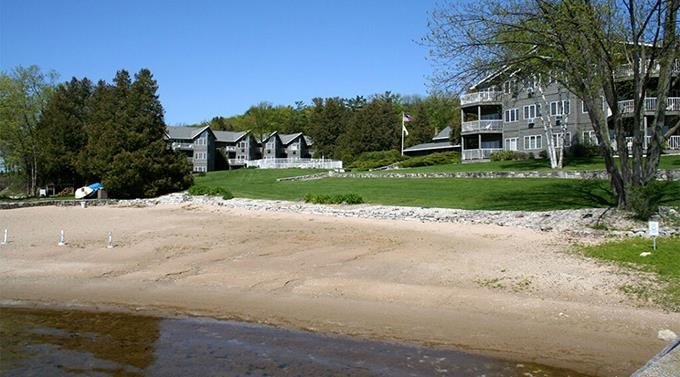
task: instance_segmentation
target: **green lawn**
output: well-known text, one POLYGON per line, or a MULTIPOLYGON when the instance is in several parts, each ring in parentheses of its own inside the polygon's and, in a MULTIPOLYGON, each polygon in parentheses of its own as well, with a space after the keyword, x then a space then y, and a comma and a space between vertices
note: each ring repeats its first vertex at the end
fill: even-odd
MULTIPOLYGON (((531 211, 596 207, 606 207, 612 205, 612 199, 607 182, 558 179, 455 179, 451 178, 427 179, 396 179, 384 178, 369 179, 325 178, 320 180, 296 182, 276 182, 276 178, 310 174, 319 171, 297 169, 275 170, 242 169, 233 171, 212 172, 203 177, 197 177, 196 184, 223 187, 229 190, 237 197, 264 199, 303 200, 305 194, 330 195, 355 193, 361 196, 367 203, 408 206, 498 210, 527 210, 531 211)), ((673 205, 680 205, 680 197, 674 193, 680 192, 680 181, 667 185, 663 203, 673 205)))
POLYGON ((674 311, 680 311, 680 237, 657 239, 657 251, 652 251, 652 239, 638 238, 611 242, 593 246, 584 247, 583 251, 586 256, 613 262, 628 268, 654 273, 660 283, 660 287, 652 283, 637 285, 627 285, 621 288, 627 292, 638 296, 643 299, 657 302, 674 311), (644 252, 652 252, 652 254, 644 257, 639 255, 644 252))
MULTIPOLYGON (((506 161, 495 161, 475 163, 457 164, 449 164, 412 168, 406 168, 400 169, 400 171, 407 172, 421 173, 426 172, 475 172, 498 171, 546 171, 551 169, 550 164, 548 160, 534 160, 506 161)), ((603 158, 597 158, 589 158, 573 159, 567 162, 564 169, 569 170, 605 170, 603 158)), ((662 155, 660 162, 660 169, 680 169, 680 155, 662 155)))

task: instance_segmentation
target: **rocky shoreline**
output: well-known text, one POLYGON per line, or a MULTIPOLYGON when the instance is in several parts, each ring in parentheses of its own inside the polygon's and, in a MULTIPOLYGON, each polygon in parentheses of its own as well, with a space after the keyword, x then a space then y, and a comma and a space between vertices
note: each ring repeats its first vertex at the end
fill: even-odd
MULTIPOLYGON (((175 193, 157 198, 120 201, 119 206, 145 206, 165 204, 179 204, 217 206, 258 211, 296 213, 331 216, 442 223, 481 224, 525 228, 535 230, 568 233, 572 235, 613 236, 643 236, 647 233, 646 223, 628 219, 625 213, 613 209, 599 208, 546 211, 506 211, 468 210, 441 208, 430 208, 365 204, 361 205, 323 205, 289 201, 236 198, 227 200, 218 197, 192 196, 187 193, 175 193)), ((680 228, 662 225, 660 231, 661 236, 680 235, 680 228)), ((672 216, 678 216, 677 210, 663 209, 672 216)))

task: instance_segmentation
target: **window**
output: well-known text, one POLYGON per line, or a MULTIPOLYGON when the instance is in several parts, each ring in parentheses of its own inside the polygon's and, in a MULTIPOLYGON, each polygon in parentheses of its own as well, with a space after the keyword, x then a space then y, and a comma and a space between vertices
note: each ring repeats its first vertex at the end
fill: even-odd
POLYGON ((505 149, 508 150, 512 151, 516 151, 518 150, 517 145, 518 138, 506 138, 505 141, 505 149))
POLYGON ((581 101, 582 107, 582 113, 588 113, 588 109, 584 101, 581 101))
POLYGON ((542 140, 541 135, 533 135, 529 136, 525 136, 524 139, 524 148, 525 150, 536 149, 541 149, 542 147, 542 140))
POLYGON ((596 136, 595 131, 591 130, 592 131, 583 131, 583 143, 587 145, 599 145, 599 143, 596 136))
POLYGON ((518 110, 517 108, 513 108, 505 111, 505 122, 507 123, 514 122, 518 121, 518 110))
POLYGON ((206 160, 207 158, 207 152, 195 152, 194 155, 194 159, 197 160, 206 160))
POLYGON ((565 100, 561 101, 554 101, 550 103, 550 115, 553 116, 558 116, 571 113, 570 112, 570 105, 569 100, 565 100))
POLYGON ((197 139, 196 138, 195 143, 197 145, 206 145, 206 139, 205 137, 201 137, 197 139))
POLYGON ((562 137, 563 133, 554 133, 553 136, 553 145, 557 148, 561 148, 565 146, 570 146, 571 144, 571 133, 567 131, 565 140, 562 137))
POLYGON ((533 105, 528 105, 523 107, 524 119, 528 120, 532 120, 541 114, 536 110, 540 110, 540 106, 539 105, 538 109, 536 104, 531 104, 533 105))

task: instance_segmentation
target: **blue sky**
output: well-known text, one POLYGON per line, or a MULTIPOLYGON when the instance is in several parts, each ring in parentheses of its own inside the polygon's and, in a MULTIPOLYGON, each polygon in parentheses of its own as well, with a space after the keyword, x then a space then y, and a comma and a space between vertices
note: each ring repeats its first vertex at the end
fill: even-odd
POLYGON ((0 70, 7 71, 18 65, 38 65, 44 70, 54 69, 64 82, 73 76, 111 81, 117 70, 125 69, 133 73, 144 67, 151 70, 159 84, 159 95, 165 109, 167 124, 195 123, 217 115, 228 116, 242 113, 250 106, 265 100, 276 105, 292 105, 299 99, 309 104, 313 97, 350 97, 390 91, 404 95, 425 94, 432 67, 426 59, 427 49, 415 43, 426 33, 428 14, 435 6, 436 0, 308 0, 192 1, 68 0, 60 1, 0 0, 0 70))

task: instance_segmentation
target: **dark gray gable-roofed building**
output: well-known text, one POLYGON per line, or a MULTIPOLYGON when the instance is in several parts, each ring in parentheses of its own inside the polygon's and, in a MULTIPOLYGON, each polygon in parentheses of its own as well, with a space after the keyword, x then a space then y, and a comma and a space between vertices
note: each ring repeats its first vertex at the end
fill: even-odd
POLYGON ((215 169, 215 135, 209 126, 200 128, 190 127, 166 127, 166 135, 170 148, 184 154, 192 165, 193 172, 207 172, 215 169))
POLYGON ((403 150, 405 155, 414 156, 425 155, 438 152, 446 152, 460 150, 460 144, 453 144, 450 140, 451 127, 447 126, 434 137, 430 143, 417 144, 403 150))
POLYGON ((308 146, 307 141, 302 132, 292 134, 279 134, 286 157, 286 158, 290 159, 309 158, 310 156, 309 150, 308 146))
POLYGON ((269 136, 262 140, 261 144, 262 148, 262 159, 282 158, 286 158, 285 153, 281 139, 277 131, 273 131, 269 136))
POLYGON ((214 131, 216 138, 216 148, 222 152, 223 152, 230 166, 244 166, 247 161, 256 159, 258 156, 258 144, 250 131, 214 131))

